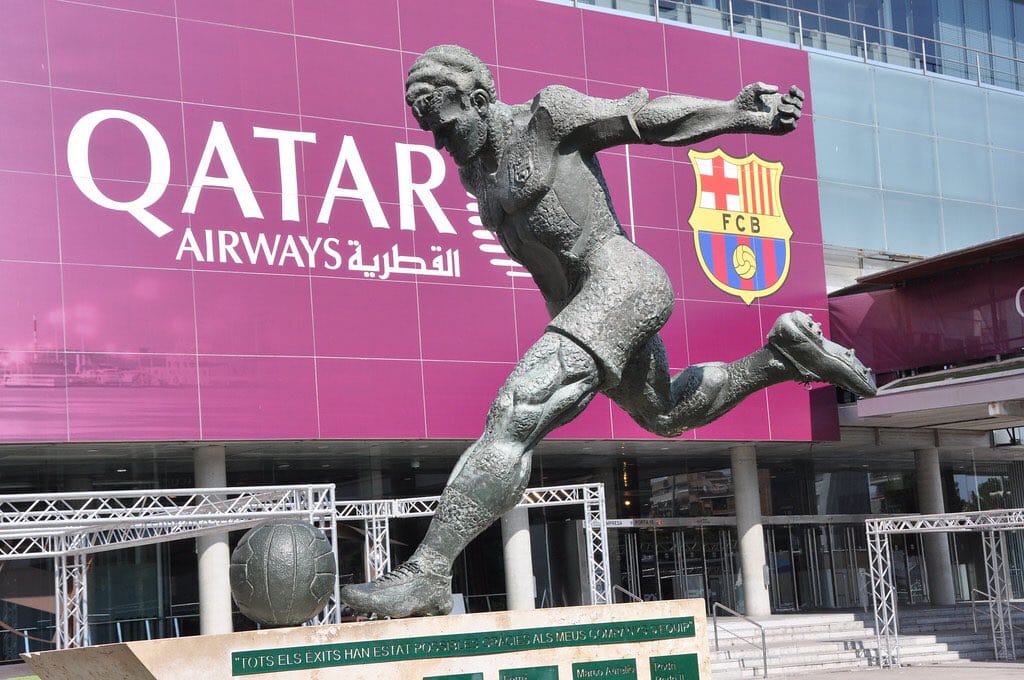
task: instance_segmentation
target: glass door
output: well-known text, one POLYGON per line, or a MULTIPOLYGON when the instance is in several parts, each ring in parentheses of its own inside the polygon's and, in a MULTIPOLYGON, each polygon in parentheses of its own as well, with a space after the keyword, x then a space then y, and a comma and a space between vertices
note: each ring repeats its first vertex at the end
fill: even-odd
POLYGON ((902 604, 915 604, 929 601, 927 585, 927 579, 924 569, 924 561, 921 549, 920 537, 916 535, 895 535, 891 539, 894 573, 898 602, 902 604))
POLYGON ((792 528, 790 533, 794 571, 797 585, 797 606, 800 610, 831 608, 835 606, 832 594, 830 554, 827 549, 826 527, 818 525, 807 525, 792 528))
POLYGON ((735 530, 730 527, 695 527, 690 528, 622 529, 619 542, 619 562, 622 587, 642 600, 658 600, 684 598, 705 598, 709 604, 716 601, 735 609, 743 607, 742 588, 737 559, 735 530))
POLYGON ((706 577, 706 596, 709 604, 717 601, 731 608, 741 611, 744 603, 736 545, 736 530, 732 527, 701 527, 702 542, 704 550, 704 565, 706 577))
POLYGON ((768 546, 770 577, 771 582, 770 593, 773 611, 796 611, 798 607, 797 593, 794 573, 793 556, 791 550, 791 532, 788 526, 774 526, 766 529, 768 541, 768 546))

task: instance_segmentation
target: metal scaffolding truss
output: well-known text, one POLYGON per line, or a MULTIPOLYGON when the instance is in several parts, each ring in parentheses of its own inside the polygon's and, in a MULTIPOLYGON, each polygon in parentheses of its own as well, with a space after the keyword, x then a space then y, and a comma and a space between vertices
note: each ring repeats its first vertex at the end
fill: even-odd
MULTIPOLYGON (((334 484, 210 489, 178 489, 127 491, 100 495, 91 492, 50 495, 0 495, 0 561, 22 559, 53 558, 56 604, 55 645, 58 649, 89 645, 87 554, 182 539, 213 533, 250 528, 271 519, 303 519, 322 529, 330 536, 337 555, 334 484)), ((323 622, 340 622, 339 593, 337 583, 332 598, 317 620, 323 622)))
MULTIPOLYGON (((584 526, 588 550, 588 572, 592 604, 606 604, 611 602, 609 578, 609 564, 606 509, 603 483, 527 489, 518 506, 532 507, 582 505, 584 512, 584 526)), ((391 518, 432 516, 436 510, 439 496, 376 501, 337 501, 337 520, 344 522, 363 521, 365 532, 365 568, 367 581, 375 579, 391 569, 389 522, 391 518)))
POLYGON ((982 534, 985 557, 987 590, 990 601, 990 621, 992 629, 994 655, 997 660, 1011 660, 1017 658, 1013 636, 1010 602, 1012 598, 1004 533, 1024 530, 1024 509, 1005 510, 873 518, 866 521, 872 595, 880 664, 890 668, 899 668, 899 646, 896 592, 890 538, 893 534, 912 534, 978 532, 982 534))
POLYGON ((869 533, 867 537, 872 597, 875 608, 875 625, 878 644, 879 665, 889 667, 899 667, 898 622, 896 608, 896 596, 891 549, 887 535, 869 533))
POLYGON ((1011 583, 1009 576, 1005 542, 1002 532, 988 531, 983 534, 983 550, 986 568, 987 589, 991 600, 989 608, 990 622, 993 638, 994 655, 996 659, 1016 659, 1015 643, 1013 634, 1012 611, 1009 603, 1012 598, 1011 583))
POLYGON ((916 515, 867 519, 868 530, 880 534, 909 533, 937 533, 1024 530, 1024 508, 1015 509, 927 515, 916 515))

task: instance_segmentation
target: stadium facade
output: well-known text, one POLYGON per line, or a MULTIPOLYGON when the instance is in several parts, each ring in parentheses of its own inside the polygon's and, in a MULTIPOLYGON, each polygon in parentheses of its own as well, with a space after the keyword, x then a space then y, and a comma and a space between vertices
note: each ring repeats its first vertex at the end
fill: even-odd
MULTIPOLYGON (((730 99, 749 81, 796 85, 809 94, 800 128, 785 138, 732 135, 686 148, 631 146, 601 153, 601 165, 626 233, 663 263, 676 289, 676 308, 663 333, 672 366, 731 359, 758 347, 778 313, 795 307, 812 313, 878 371, 881 396, 860 402, 827 386, 782 385, 750 397, 722 420, 669 441, 648 435, 604 397, 537 449, 531 486, 605 483, 614 583, 641 599, 701 597, 755 613, 867 607, 865 518, 882 514, 1020 507, 1024 496, 1024 308, 1024 94, 1024 5, 1009 0, 719 1, 376 0, 369 2, 286 0, 261 2, 7 0, 0 13, 0 494, 24 494, 227 485, 335 483, 339 500, 436 495, 463 447, 479 433, 488 403, 514 363, 546 326, 545 309, 532 281, 485 230, 449 159, 437 151, 406 110, 401 84, 412 60, 431 44, 459 42, 492 66, 503 101, 527 101, 548 84, 563 84, 597 97, 623 97, 636 89, 730 99)), ((88 562, 93 641, 197 632, 200 576, 192 542, 181 541, 98 554, 88 562)), ((901 603, 967 600, 984 579, 979 538, 959 535, 935 549, 914 537, 896 539, 894 561, 901 603)), ((528 515, 537 607, 586 601, 579 511, 544 507, 528 515)), ((52 636, 52 581, 45 560, 1 563, 0 620, 36 639, 52 636)), ((469 611, 506 607, 502 533, 495 526, 469 547, 454 576, 469 611)), ((342 545, 342 579, 363 579, 362 541, 354 531, 342 545)), ((424 531, 422 519, 392 523, 392 552, 400 558, 424 531)), ((1011 579, 1016 596, 1024 596, 1024 546, 1010 542, 1011 579)), ((5 658, 46 643, 2 631, 5 658)))

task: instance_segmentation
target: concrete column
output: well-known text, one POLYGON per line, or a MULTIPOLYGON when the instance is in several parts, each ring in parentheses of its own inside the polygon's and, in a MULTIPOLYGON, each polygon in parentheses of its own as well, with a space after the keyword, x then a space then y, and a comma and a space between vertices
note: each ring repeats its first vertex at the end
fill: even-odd
POLYGON ((738 540, 743 580, 743 589, 746 615, 754 617, 771 615, 771 607, 767 579, 767 571, 755 447, 751 445, 742 445, 730 449, 735 500, 738 540))
POLYGON ((518 506, 508 512, 501 518, 507 603, 508 610, 535 610, 535 581, 532 558, 532 546, 529 528, 528 511, 526 507, 518 506))
MULTIPOLYGON (((200 631, 202 635, 233 632, 232 615, 232 602, 229 575, 230 554, 227 532, 196 537, 198 564, 200 631)), ((226 488, 225 446, 221 445, 198 446, 194 451, 195 486, 199 488, 226 488)))
MULTIPOLYGON (((955 598, 951 559, 947 534, 938 533, 922 534, 931 605, 954 605, 955 598)), ((915 456, 919 513, 924 514, 940 514, 946 512, 943 496, 938 451, 935 447, 916 451, 915 456)))

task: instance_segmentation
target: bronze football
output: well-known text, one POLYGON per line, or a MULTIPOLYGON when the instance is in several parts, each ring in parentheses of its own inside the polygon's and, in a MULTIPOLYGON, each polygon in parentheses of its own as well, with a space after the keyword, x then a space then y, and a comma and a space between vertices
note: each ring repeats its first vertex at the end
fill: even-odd
POLYGON ((243 614, 263 626, 275 627, 300 625, 312 618, 322 610, 333 592, 337 576, 336 560, 331 543, 322 530, 300 521, 277 521, 248 530, 231 554, 230 579, 233 598, 243 614))

